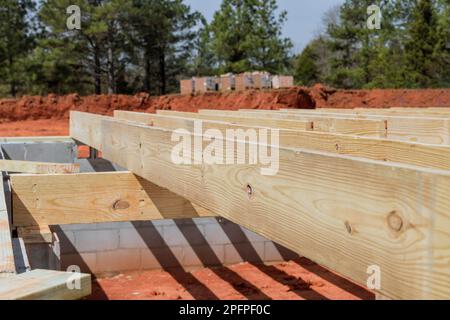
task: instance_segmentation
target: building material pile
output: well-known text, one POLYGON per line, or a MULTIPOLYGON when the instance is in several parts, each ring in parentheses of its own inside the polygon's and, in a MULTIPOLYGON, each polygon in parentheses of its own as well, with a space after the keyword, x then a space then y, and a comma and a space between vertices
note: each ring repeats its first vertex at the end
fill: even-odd
POLYGON ((194 77, 191 79, 184 79, 180 80, 180 91, 182 95, 197 93, 202 93, 216 91, 226 92, 229 91, 242 91, 254 89, 260 90, 263 89, 284 89, 294 87, 294 79, 292 76, 280 75, 272 75, 267 72, 254 71, 256 72, 246 72, 239 74, 234 74, 230 73, 222 75, 219 77, 207 76, 209 77, 194 77))

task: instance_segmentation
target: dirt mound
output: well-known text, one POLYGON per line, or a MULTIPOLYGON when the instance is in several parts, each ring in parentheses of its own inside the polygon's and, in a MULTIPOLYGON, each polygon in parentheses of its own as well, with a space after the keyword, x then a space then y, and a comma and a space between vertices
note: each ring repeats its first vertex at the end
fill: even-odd
POLYGON ((133 96, 121 95, 101 95, 81 97, 76 94, 63 96, 49 95, 45 97, 39 96, 25 96, 17 100, 9 99, 0 100, 0 122, 53 119, 68 119, 70 110, 75 110, 107 115, 111 115, 115 109, 148 112, 154 112, 159 109, 182 111, 194 111, 201 109, 235 110, 240 109, 265 109, 298 108, 308 109, 317 108, 353 108, 358 107, 377 108, 400 107, 450 107, 450 89, 414 90, 336 90, 319 84, 311 88, 298 87, 280 90, 234 92, 222 93, 208 93, 200 95, 170 95, 158 97, 152 97, 144 92, 133 96))

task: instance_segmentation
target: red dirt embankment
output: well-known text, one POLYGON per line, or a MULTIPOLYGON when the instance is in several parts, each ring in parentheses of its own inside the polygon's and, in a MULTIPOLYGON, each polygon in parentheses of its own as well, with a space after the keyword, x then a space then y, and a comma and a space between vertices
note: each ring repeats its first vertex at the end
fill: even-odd
POLYGON ((25 96, 17 100, 9 99, 0 100, 0 136, 49 135, 68 135, 68 119, 70 110, 75 110, 107 115, 111 115, 115 109, 148 112, 154 112, 158 109, 163 109, 181 111, 195 111, 199 109, 218 109, 232 110, 243 109, 318 108, 353 108, 358 107, 377 108, 400 107, 450 107, 450 89, 402 90, 337 90, 325 87, 320 84, 310 88, 298 87, 280 90, 219 93, 208 93, 201 95, 171 95, 155 97, 142 93, 133 96, 121 95, 104 95, 80 97, 76 94, 63 96, 49 95, 45 97, 39 96, 25 96))

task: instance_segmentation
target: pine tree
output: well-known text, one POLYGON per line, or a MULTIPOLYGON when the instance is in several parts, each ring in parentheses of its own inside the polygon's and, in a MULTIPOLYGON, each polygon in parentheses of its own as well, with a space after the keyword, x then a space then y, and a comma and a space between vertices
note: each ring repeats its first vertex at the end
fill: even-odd
POLYGON ((31 34, 31 26, 27 19, 27 15, 34 6, 32 0, 0 0, 0 72, 2 75, 0 82, 8 86, 8 91, 11 96, 15 97, 24 78, 21 60, 33 48, 33 40, 31 34))
POLYGON ((406 45, 407 57, 408 79, 407 80, 411 86, 423 87, 436 86, 436 76, 438 72, 437 65, 434 60, 435 56, 435 48, 438 41, 438 24, 436 12, 432 0, 419 0, 413 10, 412 17, 408 31, 409 39, 406 45))
POLYGON ((313 43, 309 44, 297 58, 295 64, 295 78, 298 84, 301 85, 310 86, 316 83, 320 82, 320 77, 318 68, 316 62, 317 64, 318 57, 313 46, 313 43))
POLYGON ((211 24, 211 29, 213 36, 213 48, 222 66, 221 72, 235 72, 237 73, 254 69, 275 72, 281 72, 286 69, 290 61, 289 52, 292 46, 291 41, 281 37, 281 29, 286 19, 286 12, 282 12, 279 16, 276 16, 277 5, 275 0, 223 0, 220 10, 215 13, 214 18, 211 24))

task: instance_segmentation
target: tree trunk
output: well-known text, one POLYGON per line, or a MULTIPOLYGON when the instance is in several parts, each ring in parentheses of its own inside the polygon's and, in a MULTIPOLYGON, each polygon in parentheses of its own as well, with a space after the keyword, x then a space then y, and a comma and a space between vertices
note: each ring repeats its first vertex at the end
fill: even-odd
POLYGON ((95 94, 100 96, 101 92, 101 70, 100 55, 100 51, 98 45, 95 45, 94 52, 94 65, 95 63, 94 70, 94 78, 95 94))
POLYGON ((159 53, 159 76, 160 80, 159 87, 159 91, 160 95, 165 95, 166 93, 166 68, 165 57, 165 53, 163 48, 160 48, 159 53))

